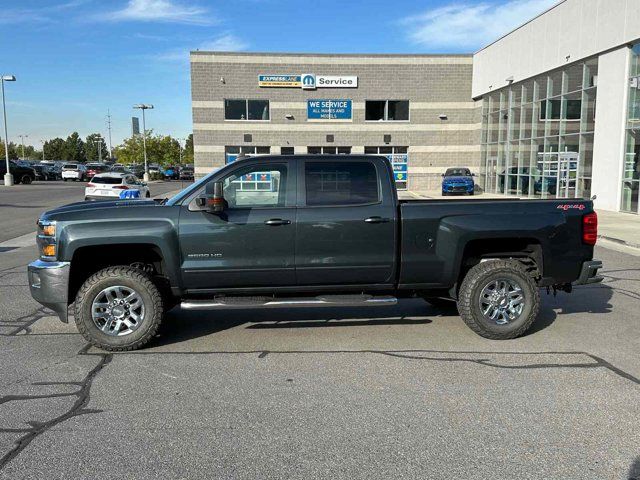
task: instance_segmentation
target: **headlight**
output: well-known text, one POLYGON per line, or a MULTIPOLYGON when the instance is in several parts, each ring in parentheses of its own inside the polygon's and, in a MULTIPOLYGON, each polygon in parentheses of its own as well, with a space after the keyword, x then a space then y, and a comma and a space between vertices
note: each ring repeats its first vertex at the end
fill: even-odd
POLYGON ((57 250, 56 221, 45 221, 39 220, 38 224, 37 243, 41 258, 45 260, 55 260, 57 255, 57 250))

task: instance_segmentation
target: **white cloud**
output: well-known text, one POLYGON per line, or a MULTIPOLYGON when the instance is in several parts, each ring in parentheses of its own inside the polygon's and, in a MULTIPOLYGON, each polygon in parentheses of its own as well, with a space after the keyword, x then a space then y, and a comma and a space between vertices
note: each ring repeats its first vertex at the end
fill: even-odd
POLYGON ((245 50, 249 47, 249 43, 230 33, 226 33, 208 41, 202 43, 195 47, 187 47, 176 49, 172 49, 163 53, 159 54, 156 58, 163 61, 176 62, 189 62, 189 50, 214 51, 240 51, 245 50))
POLYGON ((490 43, 556 4, 558 0, 510 0, 498 5, 485 2, 477 3, 455 3, 403 19, 401 24, 409 29, 408 34, 410 41, 421 46, 431 48, 450 48, 454 49, 465 48, 473 50, 478 49, 490 43))
POLYGON ((199 46, 198 50, 211 51, 241 51, 248 48, 248 43, 232 34, 225 34, 209 42, 205 42, 199 46))
POLYGON ((191 6, 169 0, 128 0, 127 4, 123 9, 102 15, 101 18, 105 18, 113 21, 136 21, 153 22, 180 23, 196 25, 210 25, 216 23, 217 19, 205 8, 197 6, 191 6))

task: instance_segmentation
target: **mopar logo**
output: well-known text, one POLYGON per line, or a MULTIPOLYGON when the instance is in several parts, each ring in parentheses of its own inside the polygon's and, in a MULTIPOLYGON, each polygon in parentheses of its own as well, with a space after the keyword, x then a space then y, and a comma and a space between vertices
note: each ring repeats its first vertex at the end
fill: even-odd
POLYGON ((302 88, 305 89, 315 89, 316 87, 316 78, 314 74, 306 74, 302 76, 302 88))

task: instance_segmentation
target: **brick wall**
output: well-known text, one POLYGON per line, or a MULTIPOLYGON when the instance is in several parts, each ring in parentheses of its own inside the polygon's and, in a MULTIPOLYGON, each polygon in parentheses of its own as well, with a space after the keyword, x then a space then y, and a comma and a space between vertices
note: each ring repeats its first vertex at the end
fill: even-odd
POLYGON ((192 52, 191 69, 196 175, 200 176, 225 163, 224 147, 234 145, 270 146, 275 154, 283 146, 295 146, 297 152, 306 152, 306 146, 351 146, 354 153, 363 151, 363 146, 384 146, 384 134, 392 135, 389 146, 409 146, 409 188, 417 190, 436 189, 440 182, 440 174, 449 166, 468 166, 478 173, 480 156, 480 111, 471 98, 472 60, 470 56, 333 55, 251 54, 192 52), (358 75, 358 88, 322 88, 315 90, 303 90, 299 88, 258 88, 258 74, 306 74, 322 75, 358 75), (353 118, 351 122, 308 122, 306 108, 307 99, 351 99, 353 103, 353 118), (270 121, 224 121, 224 99, 270 99, 270 121), (383 100, 387 99, 410 100, 410 120, 406 122, 365 122, 365 100, 383 100), (334 134, 334 143, 327 143, 326 134, 334 134), (244 133, 253 135, 250 143, 244 142, 244 133), (439 118, 440 114, 447 114, 446 121, 439 118))

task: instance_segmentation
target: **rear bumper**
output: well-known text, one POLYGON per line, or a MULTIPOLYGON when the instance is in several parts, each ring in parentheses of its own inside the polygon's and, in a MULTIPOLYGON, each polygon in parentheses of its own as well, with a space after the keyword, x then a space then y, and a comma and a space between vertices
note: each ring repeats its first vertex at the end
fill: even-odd
POLYGON ((597 274, 599 269, 603 267, 602 261, 596 260, 592 260, 583 263, 580 275, 578 279, 572 284, 577 285, 583 285, 597 283, 602 282, 603 277, 597 274))
POLYGON ((38 302, 44 306, 51 309, 59 316, 60 320, 66 323, 68 322, 68 291, 70 271, 70 262, 46 262, 38 260, 28 265, 28 277, 31 295, 38 302))

